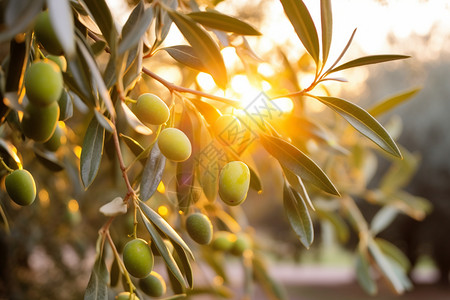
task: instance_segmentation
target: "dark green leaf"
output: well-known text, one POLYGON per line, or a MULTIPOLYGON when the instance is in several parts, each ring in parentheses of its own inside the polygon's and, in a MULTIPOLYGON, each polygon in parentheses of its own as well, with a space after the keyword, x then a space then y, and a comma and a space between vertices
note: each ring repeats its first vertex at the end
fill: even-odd
POLYGON ((58 100, 58 104, 60 108, 60 113, 59 120, 63 121, 67 120, 73 116, 73 104, 71 95, 64 89, 62 93, 60 98, 58 100))
POLYGON ((305 203, 303 201, 296 191, 291 188, 286 182, 284 188, 283 197, 284 209, 289 221, 291 226, 299 238, 302 244, 308 249, 312 243, 314 238, 314 233, 312 221, 305 203))
POLYGON ((304 46, 308 52, 312 57, 317 64, 319 60, 319 51, 320 53, 318 37, 315 25, 307 8, 303 1, 299 0, 280 0, 283 6, 284 10, 295 30, 297 34, 304 46))
POLYGON ((146 201, 152 196, 157 189, 162 177, 165 165, 166 158, 160 152, 157 142, 155 143, 151 151, 144 168, 141 180, 140 189, 140 196, 141 200, 146 201))
POLYGON ((332 31, 333 27, 332 20, 332 13, 331 0, 321 0, 321 15, 322 37, 322 56, 323 64, 325 64, 327 60, 331 44, 332 36, 332 31))
POLYGON ((242 35, 260 35, 262 34, 252 26, 247 23, 240 20, 236 18, 223 14, 216 11, 201 11, 197 12, 192 12, 187 15, 194 20, 202 25, 210 28, 228 32, 231 32, 242 35))
POLYGON ((97 120, 102 127, 106 130, 111 133, 113 133, 115 127, 113 123, 100 112, 96 109, 94 109, 94 113, 97 120))
POLYGON ((191 19, 185 15, 172 10, 171 9, 168 13, 183 35, 193 48, 197 56, 202 58, 203 65, 205 66, 214 79, 218 86, 224 89, 226 86, 228 81, 227 77, 227 73, 224 62, 217 44, 212 40, 211 36, 191 19))
POLYGON ((183 276, 183 275, 175 261, 172 255, 168 250, 163 240, 157 230, 154 226, 141 211, 140 215, 146 228, 150 235, 152 240, 159 252, 163 258, 167 267, 170 271, 170 272, 182 286, 188 286, 183 276))
POLYGON ((185 275, 190 288, 192 289, 193 287, 193 273, 191 265, 188 259, 185 251, 183 247, 182 247, 176 243, 174 243, 173 246, 178 259, 179 263, 182 267, 183 272, 185 275))
POLYGON ((90 52, 87 46, 83 43, 81 39, 76 39, 79 48, 85 60, 85 61, 89 68, 89 71, 91 75, 100 96, 108 111, 112 117, 115 117, 115 113, 114 106, 111 99, 109 92, 106 86, 97 64, 90 52))
POLYGON ((153 9, 151 8, 144 9, 143 1, 140 1, 130 15, 122 30, 122 38, 119 44, 118 49, 118 54, 121 55, 138 44, 141 38, 145 33, 150 25, 153 19, 153 9))
POLYGON ((60 43, 66 57, 71 57, 75 55, 74 27, 73 14, 70 5, 69 0, 46 0, 47 3, 50 19, 56 35, 60 43))
MULTIPOLYGON (((152 47, 151 52, 161 45, 167 36, 170 30, 172 24, 172 20, 169 15, 167 11, 161 8, 161 6, 157 5, 154 8, 154 13, 156 21, 155 30, 156 39, 152 47)), ((164 5, 174 10, 176 10, 178 6, 178 0, 163 0, 164 5)))
POLYGON ((122 79, 125 93, 129 91, 134 88, 135 84, 140 77, 141 76, 143 59, 143 50, 144 46, 143 43, 139 43, 136 47, 130 50, 129 52, 126 69, 122 79))
POLYGON ((258 175, 253 169, 249 167, 250 175, 250 188, 258 192, 262 192, 262 184, 260 179, 258 175))
POLYGON ((283 166, 283 171, 285 175, 287 180, 294 190, 298 192, 300 197, 301 197, 303 202, 307 203, 312 210, 315 210, 314 206, 312 202, 300 177, 288 169, 284 167, 283 166))
POLYGON ((110 10, 105 0, 84 0, 89 10, 99 29, 100 29, 108 44, 112 53, 115 53, 116 46, 118 33, 117 32, 113 18, 110 10))
POLYGON ((329 73, 331 73, 343 70, 360 66, 380 63, 390 61, 409 58, 411 56, 399 55, 371 55, 373 56, 369 56, 363 57, 350 61, 330 70, 329 73))
POLYGON ((173 58, 180 63, 185 65, 191 68, 204 72, 208 72, 202 62, 197 56, 194 51, 193 47, 186 45, 178 45, 170 47, 162 48, 164 50, 173 58))
POLYGON ((377 292, 377 286, 374 280, 371 276, 370 271, 370 264, 367 257, 359 251, 358 252, 356 258, 356 276, 358 281, 360 285, 367 293, 371 295, 375 295, 377 292))
POLYGON ((340 98, 332 97, 314 97, 338 113, 357 130, 371 140, 385 151, 397 157, 402 157, 399 149, 394 141, 384 127, 366 111, 357 105, 340 98))
POLYGON ((124 113, 125 117, 125 118, 130 126, 132 128, 138 133, 142 134, 143 135, 148 135, 152 134, 152 130, 143 124, 123 101, 121 101, 121 107, 124 113))
POLYGON ((88 127, 84 138, 80 160, 80 172, 81 178, 85 188, 88 188, 96 176, 99 168, 102 156, 105 132, 104 128, 100 125, 95 117, 91 121, 88 127))
POLYGON ((4 90, 5 93, 10 92, 17 92, 14 94, 17 94, 22 77, 25 71, 26 65, 28 61, 27 43, 26 41, 18 42, 14 39, 10 40, 9 55, 9 61, 7 69, 7 75, 4 90))
POLYGON ((103 40, 99 40, 95 42, 91 45, 92 52, 93 52, 95 56, 102 54, 106 47, 106 42, 103 41, 103 40))
POLYGON ((139 206, 142 211, 149 221, 157 227, 168 237, 175 243, 181 246, 192 258, 194 257, 191 251, 187 245, 174 229, 157 213, 143 202, 139 202, 139 206))
POLYGON ((294 146, 280 138, 271 136, 265 134, 261 134, 260 139, 263 146, 266 150, 280 162, 282 166, 290 170, 295 174, 309 181, 324 191, 331 194, 341 196, 340 195, 336 188, 327 176, 318 165, 307 156, 294 146))
POLYGON ((369 109, 368 110, 368 111, 371 115, 375 117, 379 115, 383 114, 391 110, 401 104, 407 100, 408 100, 416 94, 422 89, 420 88, 413 88, 413 89, 405 91, 393 96, 383 100, 377 103, 369 109))
POLYGON ((103 251, 100 246, 102 239, 100 235, 97 244, 97 255, 91 275, 84 296, 84 300, 108 300, 108 292, 109 276, 107 268, 104 259, 103 251))
POLYGON ((402 294, 406 289, 403 283, 402 278, 399 277, 391 262, 390 261, 381 250, 378 245, 373 239, 369 239, 368 244, 368 248, 371 255, 378 266, 383 276, 387 279, 394 289, 398 294, 402 294))
POLYGON ((60 162, 55 154, 55 153, 48 151, 42 150, 36 147, 35 146, 34 151, 34 152, 38 161, 49 170, 53 172, 58 172, 63 170, 64 166, 61 161, 60 162))

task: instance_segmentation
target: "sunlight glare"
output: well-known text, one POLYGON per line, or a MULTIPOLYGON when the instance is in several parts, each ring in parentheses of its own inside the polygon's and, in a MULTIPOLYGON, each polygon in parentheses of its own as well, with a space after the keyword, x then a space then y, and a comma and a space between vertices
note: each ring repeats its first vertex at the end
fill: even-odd
POLYGON ((232 69, 236 68, 240 61, 240 60, 237 54, 236 53, 236 49, 233 47, 225 47, 220 51, 223 57, 225 65, 227 68, 228 69, 232 69))
POLYGON ((290 113, 292 112, 294 108, 294 104, 292 100, 292 99, 285 97, 281 97, 283 98, 279 98, 272 100, 273 104, 280 110, 284 113, 290 113))
POLYGON ((49 195, 46 189, 41 189, 38 194, 38 195, 40 202, 41 206, 45 208, 46 207, 48 207, 50 200, 49 195))
POLYGON ((197 82, 204 91, 212 91, 216 86, 216 85, 213 78, 210 74, 202 72, 200 72, 197 76, 197 82))
POLYGON ((79 206, 78 202, 74 199, 71 199, 68 203, 68 210, 73 213, 77 212, 79 210, 79 206))
POLYGON ((159 215, 160 215, 164 217, 165 215, 166 217, 169 212, 168 208, 164 205, 160 205, 158 208, 158 211, 159 215))
POLYGON ((273 68, 269 63, 264 62, 260 64, 259 64, 257 69, 258 73, 262 75, 262 76, 269 77, 273 76, 275 73, 274 69, 273 68))

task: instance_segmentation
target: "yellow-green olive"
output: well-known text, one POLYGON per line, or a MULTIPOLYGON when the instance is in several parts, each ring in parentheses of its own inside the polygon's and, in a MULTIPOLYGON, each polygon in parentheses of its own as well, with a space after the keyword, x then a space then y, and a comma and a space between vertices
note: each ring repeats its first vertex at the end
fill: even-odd
POLYGON ((121 292, 114 298, 117 300, 140 300, 134 293, 132 294, 128 292, 121 292))
POLYGON ((154 262, 154 258, 152 253, 150 247, 147 242, 141 239, 133 239, 127 243, 124 247, 123 256, 123 261, 126 268, 129 273, 133 276, 137 278, 143 278, 149 275, 153 267, 154 262))
POLYGON ((154 297, 159 297, 163 296, 166 292, 166 285, 164 280, 161 275, 154 271, 152 271, 149 276, 139 280, 139 286, 143 292, 149 296, 154 297))
POLYGON ((143 123, 153 125, 160 125, 165 123, 169 120, 170 113, 169 109, 164 101, 163 101, 156 95, 150 93, 146 93, 139 96, 136 103, 133 108, 133 111, 135 114, 143 123))
POLYGON ((33 62, 26 71, 24 81, 27 97, 31 103, 40 106, 47 106, 57 101, 61 95, 63 87, 63 79, 58 65, 52 61, 48 60, 33 62))
POLYGON ((32 204, 36 197, 36 187, 34 179, 30 172, 26 170, 22 169, 18 169, 14 171, 5 177, 5 184, 6 190, 10 198, 17 204, 22 206, 26 206, 32 204))
POLYGON ((56 55, 60 55, 64 52, 53 28, 48 11, 44 11, 39 14, 36 21, 34 29, 35 34, 37 39, 43 46, 47 52, 56 55))
POLYGON ((213 228, 210 219, 205 215, 201 213, 193 213, 187 217, 186 222, 186 229, 190 237, 197 243, 205 245, 210 243, 212 239, 213 228))
POLYGON ((45 148, 46 149, 52 152, 53 152, 57 151, 60 146, 61 146, 63 138, 63 131, 57 122, 57 125, 53 134, 50 139, 43 144, 43 145, 45 148))
POLYGON ((224 251, 224 252, 228 251, 232 248, 233 244, 236 239, 236 235, 230 232, 226 231, 219 231, 215 233, 214 232, 214 236, 211 245, 214 249, 220 251, 224 251))
POLYGON ((248 235, 244 233, 239 233, 241 234, 238 234, 236 239, 233 244, 230 250, 230 251, 233 255, 240 256, 246 251, 246 250, 251 249, 251 243, 250 239, 248 235))
POLYGON ((219 176, 219 194, 221 198, 227 205, 234 206, 238 205, 243 202, 246 198, 249 187, 250 179, 250 172, 248 166, 244 163, 240 161, 233 161, 226 164, 222 169, 219 176))
POLYGON ((158 138, 158 145, 161 152, 167 159, 177 162, 185 161, 190 157, 192 150, 191 142, 184 132, 176 128, 166 128, 162 130, 158 138))
POLYGON ((45 107, 37 106, 31 103, 28 104, 25 110, 21 125, 24 135, 38 142, 45 142, 49 140, 52 136, 56 128, 59 115, 59 105, 55 102, 50 105, 45 107))

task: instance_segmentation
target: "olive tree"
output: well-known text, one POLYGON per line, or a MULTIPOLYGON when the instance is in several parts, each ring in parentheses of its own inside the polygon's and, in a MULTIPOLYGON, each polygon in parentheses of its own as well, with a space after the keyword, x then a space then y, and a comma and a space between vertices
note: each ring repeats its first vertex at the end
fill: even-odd
MULTIPOLYGON (((274 177, 284 183, 272 200, 282 203, 287 218, 273 221, 289 223, 299 240, 299 247, 310 247, 314 239, 314 219, 330 221, 343 244, 349 238, 349 223, 360 238, 355 253, 357 279, 368 293, 376 293, 377 285, 373 271, 382 276, 397 294, 411 289, 408 260, 396 246, 376 236, 394 219, 398 209, 416 219, 424 218, 427 202, 402 190, 414 171, 417 158, 397 145, 392 136, 376 118, 414 95, 417 90, 406 91, 365 108, 329 93, 326 87, 330 81, 346 81, 335 74, 347 69, 409 58, 403 55, 379 54, 342 61, 355 35, 355 30, 338 57, 331 58, 333 23, 331 0, 320 0, 320 28, 302 0, 280 0, 286 16, 298 36, 297 49, 304 52, 302 65, 295 63, 281 50, 273 54, 279 60, 272 73, 258 72, 258 66, 274 62, 262 60, 247 40, 261 37, 259 30, 244 20, 220 12, 214 8, 220 1, 180 1, 172 0, 136 1, 123 26, 115 19, 105 0, 12 0, 2 3, 3 22, 0 41, 8 45, 1 69, 0 137, 1 175, 5 182, 1 205, 3 244, 14 250, 22 246, 25 258, 42 248, 54 262, 55 278, 61 289, 79 275, 80 266, 71 266, 64 258, 64 246, 69 244, 81 261, 95 246, 96 254, 84 295, 84 299, 106 299, 113 294, 119 299, 144 299, 149 296, 171 299, 202 293, 233 298, 226 262, 235 259, 243 266, 245 279, 240 293, 249 297, 255 282, 275 299, 287 298, 283 288, 268 272, 265 247, 259 240, 259 232, 248 223, 242 203, 248 208, 257 210, 258 204, 251 199, 255 192, 263 196, 272 188, 263 186, 261 178, 274 177), (244 66, 238 71, 263 91, 249 103, 227 92, 233 72, 225 65, 221 48, 234 48, 244 66), (383 153, 393 164, 376 189, 367 187, 376 166, 375 153, 383 153), (367 199, 383 207, 370 223, 364 219, 354 199, 367 199), (215 274, 215 281, 196 283, 198 264, 215 274), (166 38, 175 26, 186 40, 180 44, 169 44, 166 38), (181 77, 179 84, 164 77, 164 67, 176 67, 181 77), (209 91, 199 85, 199 74, 209 74, 215 83, 209 91), (271 156, 277 163, 271 173, 257 168, 271 156), (306 109, 311 102, 321 103, 328 109, 319 114, 306 109), (301 86, 297 78, 307 74, 314 76, 309 86, 301 86), (153 269, 156 264, 165 267, 166 272, 153 269)), ((28 281, 19 271, 19 251, 4 257, 13 261, 12 274, 20 281, 28 281)), ((33 293, 21 291, 30 299, 33 293)), ((59 292, 62 298, 72 296, 59 292)))

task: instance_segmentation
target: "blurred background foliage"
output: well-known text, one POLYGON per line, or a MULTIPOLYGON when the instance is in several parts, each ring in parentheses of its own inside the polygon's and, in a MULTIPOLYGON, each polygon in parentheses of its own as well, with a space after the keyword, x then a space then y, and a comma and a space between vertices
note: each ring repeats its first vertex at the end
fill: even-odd
MULTIPOLYGON (((353 196, 352 200, 328 197, 308 184, 308 191, 317 211, 311 213, 316 235, 310 250, 305 250, 288 223, 282 201, 283 181, 282 172, 275 159, 268 159, 265 151, 253 143, 242 156, 260 175, 263 193, 251 189, 247 200, 241 207, 227 211, 220 217, 249 234, 265 262, 253 261, 257 274, 266 274, 267 262, 271 276, 283 284, 287 276, 277 272, 277 266, 300 264, 299 268, 311 264, 338 265, 344 269, 350 265, 358 272, 361 285, 370 294, 376 289, 370 279, 364 279, 364 254, 358 254, 358 224, 353 224, 352 219, 358 218, 360 210, 373 234, 394 244, 405 253, 411 264, 410 275, 419 282, 439 282, 448 284, 450 243, 450 208, 448 203, 450 166, 446 158, 450 143, 447 132, 450 91, 447 82, 450 62, 448 20, 443 17, 449 10, 448 4, 425 1, 347 1, 332 1, 334 30, 330 59, 335 59, 344 47, 354 28, 358 27, 353 43, 342 62, 366 55, 384 53, 399 53, 413 56, 409 60, 353 69, 341 73, 349 82, 329 82, 314 89, 315 95, 332 95, 352 100, 372 112, 401 146, 403 160, 393 159, 375 149, 374 145, 322 104, 295 97, 296 104, 293 115, 300 109, 304 119, 285 118, 275 125, 294 138, 291 142, 310 155, 325 171, 341 193, 353 196), (375 103, 396 95, 411 96, 411 101, 388 112, 376 115, 375 103), (417 261, 422 266, 434 265, 439 272, 425 273, 416 272, 417 261)), ((60 149, 55 160, 36 151, 6 124, 0 127, 2 156, 9 157, 7 152, 15 147, 23 164, 38 180, 38 202, 31 207, 20 208, 10 201, 2 188, 1 204, 9 225, 3 224, 0 239, 0 295, 5 299, 79 299, 83 296, 96 255, 95 240, 106 218, 97 210, 113 198, 123 196, 125 188, 110 139, 105 141, 104 158, 95 181, 86 192, 79 178, 79 157, 85 131, 92 115, 82 101, 74 98, 74 117, 66 122, 67 147, 60 149)), ((221 50, 230 77, 229 90, 222 95, 208 74, 200 73, 175 62, 165 51, 159 51, 150 59, 144 61, 144 65, 155 73, 178 85, 192 87, 209 93, 252 101, 260 90, 265 91, 269 97, 304 88, 314 79, 315 63, 302 47, 279 2, 275 1, 206 1, 196 1, 202 8, 208 6, 246 21, 263 33, 262 37, 230 37, 231 45, 221 50)), ((193 267, 198 281, 203 284, 192 293, 238 298, 251 290, 244 260, 232 256, 212 257, 211 253, 189 242, 204 263, 196 263, 193 267), (214 264, 215 258, 223 265, 228 274, 214 264), (237 288, 240 292, 233 294, 227 287, 237 288)), ((148 204, 175 226, 179 226, 177 199, 173 190, 175 183, 175 166, 168 166, 163 179, 165 189, 160 187, 148 204)), ((128 214, 117 218, 111 228, 111 234, 119 250, 127 240, 132 227, 132 215, 128 214)), ((171 94, 153 79, 143 76, 128 96, 135 99, 142 93, 151 91, 167 101, 171 94)), ((139 1, 107 1, 118 27, 125 23, 131 10, 139 1)), ((163 46, 171 46, 183 42, 182 36, 173 25, 171 31, 163 46)), ((320 8, 316 1, 304 1, 316 23, 320 24, 320 8)), ((263 276, 257 280, 272 296, 277 294, 274 281, 263 276)), ((4 75, 10 54, 9 41, 3 41, 1 48, 4 75)), ((110 54, 102 53, 95 57, 102 71, 106 68, 110 54)), ((124 158, 128 163, 134 159, 134 153, 124 146, 124 158)), ((141 223, 138 227, 139 236, 149 237, 141 223)), ((134 136, 143 145, 148 144, 148 137, 134 136)), ((189 1, 178 1, 181 8, 189 7, 189 1)), ((6 1, 1 4, 4 27, 6 1)), ((165 273, 161 260, 156 268, 165 273)), ((149 31, 148 40, 154 39, 153 31, 149 31)), ((408 269, 409 263, 402 261, 403 266, 408 269)), ((357 278, 351 272, 349 281, 357 278)), ((287 293, 297 298, 296 291, 287 293)))

